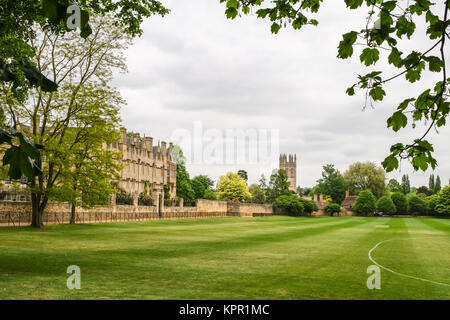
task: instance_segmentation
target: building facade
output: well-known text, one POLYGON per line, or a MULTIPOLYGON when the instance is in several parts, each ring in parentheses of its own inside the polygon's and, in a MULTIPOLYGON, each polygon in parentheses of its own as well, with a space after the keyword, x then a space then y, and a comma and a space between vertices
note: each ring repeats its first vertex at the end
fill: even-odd
POLYGON ((173 146, 171 142, 168 146, 166 142, 162 141, 153 147, 153 138, 149 137, 142 137, 138 134, 127 133, 126 129, 122 128, 120 134, 120 139, 109 147, 122 153, 122 162, 124 166, 121 172, 121 180, 118 184, 121 189, 132 195, 136 203, 140 193, 148 193, 153 200, 153 204, 163 203, 164 199, 164 188, 171 198, 174 198, 176 194, 176 165, 172 159, 172 152, 173 146))
POLYGON ((296 155, 290 155, 282 154, 280 155, 279 164, 279 169, 283 169, 286 172, 289 184, 289 190, 294 191, 292 192, 297 192, 297 164, 296 155))

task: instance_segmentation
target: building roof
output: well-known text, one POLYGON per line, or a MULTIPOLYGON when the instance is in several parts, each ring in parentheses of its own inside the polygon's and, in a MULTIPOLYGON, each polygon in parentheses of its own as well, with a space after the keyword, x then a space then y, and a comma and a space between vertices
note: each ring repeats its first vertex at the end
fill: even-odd
POLYGON ((347 196, 342 203, 341 206, 345 208, 350 209, 352 208, 357 198, 357 196, 347 196))

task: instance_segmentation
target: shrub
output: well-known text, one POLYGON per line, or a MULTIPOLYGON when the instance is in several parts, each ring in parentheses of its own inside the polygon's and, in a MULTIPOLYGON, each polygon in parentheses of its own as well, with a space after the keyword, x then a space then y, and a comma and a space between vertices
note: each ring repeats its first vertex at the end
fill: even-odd
POLYGON ((441 215, 450 215, 450 186, 448 186, 443 189, 440 192, 437 199, 435 209, 436 212, 441 215))
POLYGON ((216 193, 209 188, 207 188, 204 193, 203 199, 210 200, 217 200, 217 196, 216 193))
POLYGON ((132 205, 134 204, 133 195, 132 197, 131 193, 127 193, 125 190, 121 189, 119 189, 117 194, 116 197, 116 204, 123 205, 132 205))
POLYGON ((138 205, 141 206, 152 206, 153 202, 153 200, 148 194, 140 193, 138 200, 138 205))
POLYGON ((372 192, 366 190, 360 192, 355 202, 354 207, 353 207, 356 212, 362 214, 371 214, 375 212, 376 210, 376 199, 372 192))
POLYGON ((427 206, 428 209, 427 212, 430 215, 437 215, 436 207, 439 197, 436 193, 435 195, 432 195, 426 198, 427 206))
POLYGON ((391 215, 396 213, 396 209, 397 210, 395 205, 391 198, 387 196, 382 196, 377 202, 377 210, 386 214, 390 214, 391 215))
POLYGON ((310 214, 314 212, 318 211, 318 209, 317 204, 313 201, 301 198, 299 198, 304 208, 304 212, 310 214))
POLYGON ((407 199, 405 195, 399 192, 394 192, 391 196, 391 198, 396 208, 397 215, 398 214, 407 214, 409 210, 408 209, 408 203, 407 199))
POLYGON ((302 203, 298 197, 294 195, 284 195, 275 199, 275 206, 284 213, 290 214, 296 216, 301 216, 301 215, 304 211, 304 207, 302 203))
POLYGON ((428 209, 426 201, 420 197, 416 196, 412 196, 409 200, 409 206, 411 215, 423 215, 427 213, 428 209))
POLYGON ((332 216, 336 213, 339 214, 342 210, 340 205, 335 203, 329 203, 324 209, 324 211, 332 216))

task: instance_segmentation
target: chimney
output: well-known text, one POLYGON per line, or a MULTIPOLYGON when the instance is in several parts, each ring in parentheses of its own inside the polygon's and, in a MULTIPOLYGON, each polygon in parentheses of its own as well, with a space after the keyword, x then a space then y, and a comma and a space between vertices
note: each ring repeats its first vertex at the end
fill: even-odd
POLYGON ((123 126, 120 130, 120 139, 122 143, 125 143, 126 141, 127 136, 127 132, 126 128, 123 128, 123 126))
POLYGON ((153 139, 150 137, 145 137, 144 140, 144 144, 146 151, 152 153, 153 151, 153 139))
POLYGON ((162 141, 161 144, 161 151, 162 159, 164 160, 167 156, 167 143, 164 141, 162 141))

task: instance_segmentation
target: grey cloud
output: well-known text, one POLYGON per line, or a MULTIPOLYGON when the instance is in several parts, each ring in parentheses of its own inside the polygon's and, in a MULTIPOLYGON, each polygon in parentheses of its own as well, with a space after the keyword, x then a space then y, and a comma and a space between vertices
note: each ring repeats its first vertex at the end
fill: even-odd
MULTIPOLYGON (((312 186, 320 176, 323 164, 334 163, 343 172, 354 161, 373 161, 379 164, 387 154, 390 145, 399 141, 408 142, 422 133, 422 129, 414 130, 408 129, 397 135, 386 128, 386 121, 398 103, 405 98, 421 92, 423 85, 406 86, 400 81, 389 86, 387 100, 361 113, 364 102, 364 92, 354 97, 347 97, 344 90, 355 81, 357 74, 363 74, 373 69, 362 67, 357 56, 342 62, 336 58, 338 44, 342 33, 364 26, 366 10, 349 13, 343 1, 331 1, 325 4, 319 16, 320 26, 299 31, 284 29, 276 36, 271 34, 268 23, 253 16, 231 21, 224 18, 224 5, 215 0, 167 1, 172 13, 164 18, 154 17, 144 24, 144 33, 127 52, 129 74, 116 76, 115 83, 129 104, 122 111, 123 124, 130 129, 151 135, 156 139, 167 140, 178 127, 191 130, 194 121, 201 120, 206 128, 224 130, 228 128, 271 128, 280 130, 280 148, 282 152, 297 154, 300 160, 298 181, 301 186, 312 186)), ((439 135, 432 133, 440 165, 438 172, 445 183, 450 176, 450 148, 447 139, 450 129, 444 128, 439 135)), ((192 175, 203 173, 209 174, 216 179, 226 171, 241 169, 233 166, 189 166, 192 175)), ((414 173, 408 164, 404 162, 402 171, 389 175, 394 178, 409 172, 413 184, 426 184, 429 173, 414 173)), ((272 167, 248 167, 251 182, 257 182, 261 173, 270 174, 272 167)), ((387 69, 386 64, 380 64, 376 69, 387 69)), ((431 76, 425 81, 432 83, 435 79, 431 76)), ((277 158, 271 166, 276 166, 277 158)))

